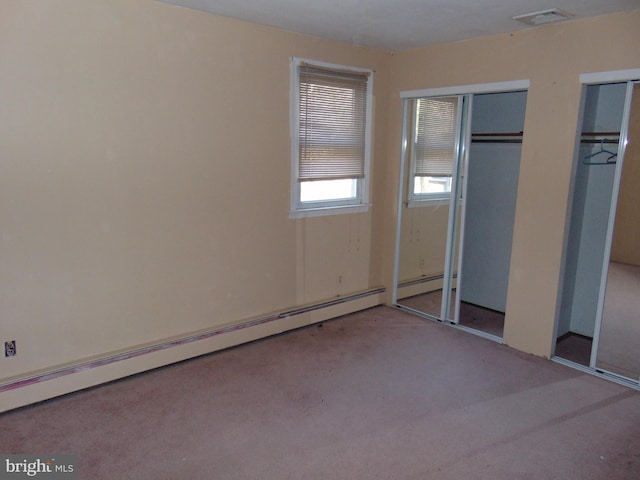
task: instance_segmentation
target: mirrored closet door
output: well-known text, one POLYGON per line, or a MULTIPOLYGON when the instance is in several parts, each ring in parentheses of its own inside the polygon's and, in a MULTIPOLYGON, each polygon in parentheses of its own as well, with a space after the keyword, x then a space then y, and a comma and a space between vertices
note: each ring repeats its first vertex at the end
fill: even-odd
POLYGON ((462 127, 463 111, 466 107, 463 96, 434 98, 410 98, 403 102, 403 171, 401 187, 403 194, 399 225, 399 241, 396 267, 398 274, 397 291, 399 302, 402 306, 427 315, 435 319, 451 318, 451 283, 444 280, 451 278, 452 264, 451 254, 453 250, 448 241, 456 221, 456 209, 448 208, 458 186, 459 176, 452 174, 457 170, 462 144, 462 127))
POLYGON ((640 217, 637 210, 640 203, 640 148, 640 85, 636 81, 585 86, 580 142, 575 166, 567 235, 565 243, 565 261, 557 328, 555 355, 560 358, 636 384, 640 383, 640 217))
POLYGON ((399 199, 394 301, 398 307, 435 320, 452 323, 497 340, 502 337, 506 301, 526 99, 526 90, 443 96, 410 96, 403 99, 403 134, 399 199))

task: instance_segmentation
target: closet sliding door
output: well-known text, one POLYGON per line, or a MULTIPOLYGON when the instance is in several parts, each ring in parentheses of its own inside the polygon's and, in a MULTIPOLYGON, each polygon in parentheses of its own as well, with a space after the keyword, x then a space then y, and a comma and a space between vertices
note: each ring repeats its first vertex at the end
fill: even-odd
POLYGON ((640 216, 638 212, 640 201, 640 89, 640 83, 628 83, 620 138, 623 139, 616 154, 616 172, 612 197, 607 247, 605 253, 604 274, 602 280, 602 299, 600 304, 598 333, 592 353, 592 363, 596 369, 625 377, 635 381, 640 381, 640 216))
POLYGON ((575 161, 572 196, 568 217, 561 296, 558 312, 555 354, 557 358, 640 386, 640 270, 640 217, 637 212, 640 201, 640 106, 640 88, 637 80, 614 83, 591 84, 584 87, 580 142, 575 161))
POLYGON ((437 97, 410 98, 403 100, 403 133, 402 166, 395 269, 396 282, 395 299, 398 304, 407 309, 434 319, 455 320, 455 294, 457 271, 460 208, 458 202, 460 185, 461 157, 464 151, 463 125, 469 100, 459 95, 437 97))
POLYGON ((522 134, 528 82, 509 82, 480 88, 479 92, 450 95, 428 95, 437 91, 408 92, 403 99, 403 125, 393 301, 399 307, 434 320, 455 324, 496 340, 501 341, 506 299, 522 134), (485 329, 489 318, 492 323, 497 316, 499 326, 485 329), (476 97, 479 101, 478 115, 475 109, 476 97))

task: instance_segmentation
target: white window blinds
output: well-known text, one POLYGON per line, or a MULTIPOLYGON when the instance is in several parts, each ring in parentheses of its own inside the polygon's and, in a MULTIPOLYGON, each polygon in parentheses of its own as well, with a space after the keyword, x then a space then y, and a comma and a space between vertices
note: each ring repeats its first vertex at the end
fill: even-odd
POLYGON ((367 89, 368 73, 335 70, 302 63, 299 67, 299 150, 298 181, 343 179, 364 177, 367 105, 367 89))
POLYGON ((415 142, 415 177, 451 177, 455 154, 457 131, 457 115, 458 97, 444 97, 442 98, 418 99, 416 107, 415 142))

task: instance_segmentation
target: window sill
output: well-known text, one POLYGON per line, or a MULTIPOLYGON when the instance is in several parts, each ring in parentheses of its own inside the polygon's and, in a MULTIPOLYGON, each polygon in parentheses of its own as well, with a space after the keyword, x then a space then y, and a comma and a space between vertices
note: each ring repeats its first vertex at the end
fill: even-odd
POLYGON ((312 208, 295 210, 289 213, 289 218, 294 219, 323 216, 347 214, 360 213, 367 212, 371 205, 369 204, 361 204, 357 205, 337 206, 328 207, 312 208))
POLYGON ((435 199, 411 200, 406 202, 407 208, 425 207, 429 207, 429 206, 433 207, 438 206, 449 205, 451 199, 447 198, 439 198, 435 199))

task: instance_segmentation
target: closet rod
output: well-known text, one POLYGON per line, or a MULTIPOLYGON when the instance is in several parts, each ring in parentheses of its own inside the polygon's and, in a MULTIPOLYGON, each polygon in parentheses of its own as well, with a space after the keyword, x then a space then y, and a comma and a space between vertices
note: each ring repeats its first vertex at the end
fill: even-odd
POLYGON ((472 133, 472 136, 495 137, 496 136, 522 136, 524 132, 520 131, 522 132, 502 132, 480 133, 472 133))
POLYGON ((583 131, 581 135, 584 136, 619 136, 621 132, 617 131, 583 131))
POLYGON ((472 133, 472 143, 521 143, 522 141, 523 131, 519 132, 490 132, 472 133))
POLYGON ((591 131, 586 131, 581 133, 581 144, 599 144, 603 143, 608 144, 619 144, 620 131, 599 131, 595 132, 591 131))
POLYGON ((581 140, 581 144, 599 144, 603 143, 608 144, 618 144, 619 140, 617 139, 606 138, 602 139, 583 139, 581 140))

